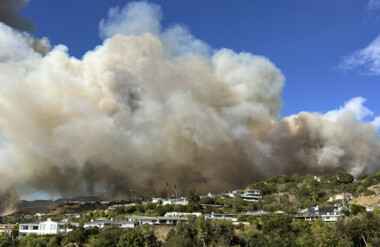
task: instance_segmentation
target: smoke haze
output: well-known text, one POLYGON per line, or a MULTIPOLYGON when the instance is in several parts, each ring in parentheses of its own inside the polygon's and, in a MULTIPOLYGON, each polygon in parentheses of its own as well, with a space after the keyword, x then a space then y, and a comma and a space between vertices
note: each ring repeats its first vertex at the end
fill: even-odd
MULTIPOLYGON (((143 2, 133 2, 122 8, 110 9, 108 18, 101 21, 99 27, 104 43, 88 53, 80 60, 69 56, 67 47, 61 45, 45 51, 46 57, 36 51, 35 44, 27 37, 0 23, 0 177, 0 196, 11 198, 36 191, 67 196, 94 194, 109 198, 128 196, 132 187, 139 193, 165 189, 165 182, 177 183, 183 188, 194 186, 205 192, 240 187, 260 179, 284 173, 321 174, 345 171, 357 175, 378 170, 380 158, 380 144, 376 122, 362 121, 375 116, 364 105, 365 99, 358 97, 347 102, 341 108, 324 114, 303 112, 281 119, 282 101, 281 97, 285 79, 280 70, 266 58, 245 52, 237 53, 229 49, 215 50, 193 36, 186 28, 178 25, 164 30, 160 23, 162 14, 159 6, 143 2)), ((0 214, 13 205, 11 199, 0 205, 0 214)))
POLYGON ((30 0, 1 0, 0 3, 0 22, 2 22, 8 25, 9 26, 21 31, 32 31, 35 27, 35 26, 32 20, 21 17, 18 13, 19 10, 24 7, 28 4, 30 0))

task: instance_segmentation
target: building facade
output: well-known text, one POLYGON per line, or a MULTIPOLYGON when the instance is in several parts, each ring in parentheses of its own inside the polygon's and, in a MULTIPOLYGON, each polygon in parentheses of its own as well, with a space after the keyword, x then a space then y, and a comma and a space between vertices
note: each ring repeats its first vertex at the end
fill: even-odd
POLYGON ((50 218, 46 220, 48 221, 38 222, 28 223, 24 223, 19 225, 19 237, 23 237, 32 234, 42 235, 51 234, 67 233, 73 230, 73 228, 79 226, 79 223, 68 222, 66 221, 57 222, 53 221, 50 218))

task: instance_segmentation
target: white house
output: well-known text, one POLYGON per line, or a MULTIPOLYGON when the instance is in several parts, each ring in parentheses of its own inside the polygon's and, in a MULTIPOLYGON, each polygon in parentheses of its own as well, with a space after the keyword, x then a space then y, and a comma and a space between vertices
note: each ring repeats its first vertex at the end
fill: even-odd
POLYGON ((83 225, 83 229, 84 228, 96 227, 100 229, 104 228, 113 227, 113 226, 123 228, 132 228, 135 226, 134 222, 130 221, 122 220, 114 220, 112 219, 110 220, 106 218, 100 218, 96 220, 91 220, 91 222, 87 222, 83 225))
POLYGON ((319 210, 319 214, 323 221, 326 222, 334 222, 343 217, 345 215, 341 212, 343 208, 343 206, 341 205, 335 205, 332 207, 328 207, 320 208, 319 210))
POLYGON ((331 197, 330 197, 328 201, 331 202, 338 200, 343 200, 343 198, 346 202, 352 200, 350 199, 354 199, 353 198, 352 194, 348 193, 343 193, 339 194, 336 194, 331 197))
POLYGON ((210 219, 227 219, 232 221, 235 222, 238 220, 236 216, 236 214, 220 214, 212 212, 211 214, 205 214, 205 218, 210 219))
POLYGON ((64 222, 63 221, 59 222, 55 222, 48 218, 47 221, 40 222, 28 223, 20 224, 19 227, 19 237, 22 237, 27 236, 31 234, 44 235, 49 234, 53 234, 66 233, 72 231, 74 226, 79 226, 79 223, 67 222, 68 221, 64 222))
POLYGON ((128 219, 131 221, 138 221, 140 225, 146 225, 144 224, 153 225, 175 225, 179 222, 186 222, 188 221, 187 217, 178 217, 173 216, 169 217, 166 216, 162 217, 155 217, 137 216, 133 216, 128 219))
POLYGON ((259 190, 249 189, 245 189, 247 190, 234 190, 234 191, 222 194, 222 196, 229 197, 236 197, 238 194, 243 200, 247 201, 251 201, 255 202, 262 198, 262 197, 259 190))
POLYGON ((200 196, 201 199, 204 198, 208 197, 213 198, 215 198, 217 196, 209 192, 207 195, 200 196))
POLYGON ((345 215, 341 212, 344 206, 336 204, 332 207, 327 207, 319 208, 318 206, 309 208, 307 209, 300 209, 299 212, 300 214, 295 217, 299 219, 312 220, 316 220, 317 218, 321 218, 325 222, 334 222, 343 217, 345 215))
POLYGON ((182 197, 181 198, 173 199, 154 198, 153 197, 151 202, 154 203, 159 203, 157 202, 161 201, 162 205, 188 205, 188 202, 186 198, 182 197))
POLYGON ((198 212, 187 213, 185 212, 168 212, 163 216, 168 217, 179 217, 191 215, 194 215, 198 217, 202 215, 202 213, 198 212))

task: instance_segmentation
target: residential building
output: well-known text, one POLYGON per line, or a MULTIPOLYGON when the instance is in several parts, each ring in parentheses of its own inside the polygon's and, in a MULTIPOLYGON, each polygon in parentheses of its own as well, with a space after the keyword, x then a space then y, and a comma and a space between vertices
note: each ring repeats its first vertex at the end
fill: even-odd
POLYGON ((327 207, 319 208, 318 206, 309 208, 307 209, 300 209, 299 212, 300 214, 296 215, 296 218, 300 219, 309 220, 315 220, 321 217, 324 222, 333 222, 344 216, 342 212, 343 206, 341 205, 336 204, 332 207, 327 207))
POLYGON ((255 202, 262 198, 262 197, 259 190, 247 189, 245 190, 234 190, 234 191, 221 194, 221 196, 226 197, 231 197, 231 198, 235 197, 239 195, 243 200, 247 201, 251 201, 255 202))
POLYGON ((211 193, 206 194, 208 195, 204 195, 200 196, 201 199, 204 198, 208 197, 213 198, 215 198, 217 196, 211 193))
POLYGON ((188 205, 188 202, 186 198, 182 197, 180 198, 174 199, 168 198, 170 199, 156 198, 152 198, 152 203, 159 203, 157 202, 161 201, 162 205, 188 205))
POLYGON ((188 221, 187 217, 172 216, 170 217, 165 216, 163 217, 155 217, 137 216, 133 216, 129 218, 129 221, 136 221, 141 225, 146 225, 144 224, 153 225, 175 225, 179 222, 186 222, 188 221))
POLYGON ((205 214, 205 218, 210 219, 227 219, 232 221, 235 222, 237 221, 237 217, 236 214, 221 214, 212 212, 211 214, 205 214))
POLYGON ((319 213, 321 217, 324 222, 334 222, 343 217, 344 216, 341 212, 343 208, 344 207, 340 205, 336 205, 332 207, 327 207, 321 208, 319 209, 319 213))
POLYGON ((135 226, 134 222, 125 220, 114 220, 112 219, 110 220, 106 218, 100 218, 96 220, 91 220, 90 222, 86 222, 83 226, 83 228, 85 228, 96 227, 100 229, 104 228, 113 227, 113 226, 123 228, 132 228, 135 226))
POLYGON ((344 198, 345 202, 346 202, 350 201, 352 198, 353 200, 353 198, 352 194, 348 193, 342 193, 340 194, 336 194, 330 197, 328 201, 331 202, 338 200, 343 200, 344 198))
POLYGON ((24 223, 19 225, 19 237, 22 237, 27 236, 31 234, 44 235, 49 234, 53 234, 66 233, 72 231, 74 226, 79 226, 79 223, 67 222, 68 221, 55 222, 48 218, 47 220, 42 222, 24 223))
POLYGON ((268 213, 262 210, 256 210, 258 211, 248 212, 244 213, 244 215, 249 216, 260 216, 264 214, 266 214, 268 213))
POLYGON ((11 235, 11 233, 13 229, 16 225, 14 224, 0 224, 0 235, 4 234, 9 235, 11 235))
POLYGON ((187 213, 185 212, 169 212, 167 213, 163 216, 168 217, 180 217, 184 216, 193 215, 198 217, 202 215, 202 213, 198 212, 187 213))

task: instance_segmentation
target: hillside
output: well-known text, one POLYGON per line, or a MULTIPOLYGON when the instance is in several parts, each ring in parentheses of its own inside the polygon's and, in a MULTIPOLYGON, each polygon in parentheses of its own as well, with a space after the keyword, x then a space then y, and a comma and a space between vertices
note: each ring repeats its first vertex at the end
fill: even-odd
POLYGON ((108 207, 103 205, 103 204, 95 202, 87 202, 85 203, 68 203, 57 206, 55 209, 50 211, 49 214, 53 215, 60 214, 69 214, 80 213, 99 209, 103 210, 107 208, 108 207))
POLYGON ((366 196, 363 194, 360 195, 349 202, 351 204, 356 204, 364 206, 379 206, 380 204, 380 184, 376 184, 378 185, 374 185, 368 188, 368 190, 372 191, 376 194, 366 196))

